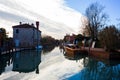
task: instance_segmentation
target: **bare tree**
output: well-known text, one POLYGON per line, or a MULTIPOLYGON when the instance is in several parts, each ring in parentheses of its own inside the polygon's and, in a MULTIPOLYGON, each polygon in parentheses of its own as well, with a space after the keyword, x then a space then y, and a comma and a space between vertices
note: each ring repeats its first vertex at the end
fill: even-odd
POLYGON ((87 17, 83 16, 85 17, 81 20, 82 25, 82 29, 83 35, 88 36, 90 36, 90 31, 87 26, 88 26, 88 22, 89 24, 87 17))
POLYGON ((85 13, 88 20, 88 26, 87 24, 85 28, 93 39, 96 38, 97 38, 99 30, 104 26, 105 26, 105 24, 107 20, 108 17, 107 14, 103 13, 104 7, 96 2, 96 3, 91 4, 88 8, 87 8, 85 13))
POLYGON ((117 25, 120 30, 120 18, 115 19, 118 21, 117 25))

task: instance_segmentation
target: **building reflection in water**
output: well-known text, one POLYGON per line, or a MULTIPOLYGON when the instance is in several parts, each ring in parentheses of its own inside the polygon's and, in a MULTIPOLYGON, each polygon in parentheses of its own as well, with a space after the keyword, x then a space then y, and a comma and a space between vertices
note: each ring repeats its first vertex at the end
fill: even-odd
POLYGON ((33 50, 24 50, 26 51, 17 52, 14 54, 13 63, 13 71, 16 71, 22 73, 20 72, 25 72, 25 73, 29 72, 36 71, 37 75, 39 72, 39 65, 41 61, 41 51, 35 50, 37 51, 33 50))
POLYGON ((9 64, 12 64, 12 60, 13 54, 12 53, 10 54, 5 54, 0 56, 0 75, 4 72, 6 67, 11 65, 9 64))

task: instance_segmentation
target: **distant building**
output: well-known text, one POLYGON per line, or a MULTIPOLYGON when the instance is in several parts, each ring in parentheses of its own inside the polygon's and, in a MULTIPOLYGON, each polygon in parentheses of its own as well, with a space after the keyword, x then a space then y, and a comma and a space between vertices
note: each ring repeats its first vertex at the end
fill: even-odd
POLYGON ((67 34, 64 36, 64 41, 68 44, 73 44, 75 40, 76 35, 74 34, 71 35, 67 34))
POLYGON ((20 25, 13 26, 13 39, 16 47, 34 47, 38 45, 40 45, 41 33, 41 31, 39 29, 39 22, 36 22, 36 26, 38 27, 35 27, 32 23, 31 25, 27 24, 22 24, 20 21, 20 25))

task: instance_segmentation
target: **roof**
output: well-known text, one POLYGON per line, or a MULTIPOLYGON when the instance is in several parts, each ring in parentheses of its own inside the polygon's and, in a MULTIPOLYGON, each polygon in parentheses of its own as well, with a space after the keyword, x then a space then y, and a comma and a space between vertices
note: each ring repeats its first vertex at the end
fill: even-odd
MULTIPOLYGON (((33 28, 37 30, 38 30, 34 25, 24 24, 19 24, 21 25, 12 26, 12 28, 33 28)), ((41 32, 40 29, 39 31, 41 32)))

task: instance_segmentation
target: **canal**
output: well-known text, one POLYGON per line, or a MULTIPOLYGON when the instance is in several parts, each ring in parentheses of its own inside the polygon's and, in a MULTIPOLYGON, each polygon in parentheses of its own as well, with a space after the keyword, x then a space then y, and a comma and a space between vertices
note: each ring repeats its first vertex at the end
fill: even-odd
POLYGON ((98 59, 93 58, 86 56, 85 56, 78 54, 75 55, 69 54, 64 53, 62 49, 59 49, 59 47, 54 47, 56 48, 47 49, 42 51, 32 50, 27 50, 19 52, 14 53, 12 54, 8 54, 0 56, 0 80, 120 80, 120 61, 113 61, 98 59))

